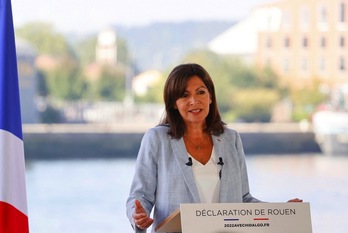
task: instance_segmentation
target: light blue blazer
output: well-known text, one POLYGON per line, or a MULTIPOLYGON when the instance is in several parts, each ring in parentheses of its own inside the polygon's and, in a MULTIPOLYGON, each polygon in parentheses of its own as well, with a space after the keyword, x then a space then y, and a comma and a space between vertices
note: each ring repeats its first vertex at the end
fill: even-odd
MULTIPOLYGON (((180 203, 200 203, 200 197, 196 185, 192 167, 185 164, 188 162, 188 154, 183 139, 174 139, 168 133, 169 127, 165 126, 158 126, 148 130, 144 135, 138 154, 134 176, 126 206, 127 210, 127 215, 132 225, 136 232, 146 232, 135 227, 132 215, 134 211, 134 203, 137 198, 140 201, 149 215, 154 206, 153 217, 154 221, 152 230, 173 212, 179 207, 180 203)), ((216 162, 220 156, 224 164, 221 171, 220 190, 220 203, 261 202, 249 193, 249 188, 247 171, 244 152, 241 140, 237 131, 225 127, 225 132, 219 136, 212 136, 216 158, 216 162)))

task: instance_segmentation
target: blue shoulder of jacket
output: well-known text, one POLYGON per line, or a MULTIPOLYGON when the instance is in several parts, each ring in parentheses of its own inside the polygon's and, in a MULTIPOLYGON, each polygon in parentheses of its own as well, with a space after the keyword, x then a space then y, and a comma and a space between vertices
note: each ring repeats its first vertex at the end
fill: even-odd
POLYGON ((158 125, 154 127, 147 130, 148 131, 144 134, 153 135, 158 135, 162 137, 163 136, 168 135, 169 130, 170 130, 169 126, 165 125, 158 125))
POLYGON ((235 129, 230 128, 226 126, 224 128, 224 134, 234 135, 239 134, 235 129))

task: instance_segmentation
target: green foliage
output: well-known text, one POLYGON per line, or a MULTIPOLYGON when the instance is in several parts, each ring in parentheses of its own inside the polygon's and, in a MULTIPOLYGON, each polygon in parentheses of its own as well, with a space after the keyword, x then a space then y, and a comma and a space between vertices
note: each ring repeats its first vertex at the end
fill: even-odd
POLYGON ((118 37, 117 40, 117 58, 118 62, 123 64, 126 65, 130 65, 132 60, 132 58, 129 51, 127 42, 125 39, 118 37))
POLYGON ((162 75, 161 79, 152 86, 148 87, 148 90, 146 95, 144 96, 135 96, 134 98, 136 103, 163 103, 163 88, 166 80, 165 79, 163 75, 162 75))
POLYGON ((30 42, 37 50, 38 54, 49 54, 53 56, 59 56, 68 55, 73 56, 72 50, 63 35, 57 32, 51 24, 40 22, 33 22, 25 25, 21 27, 16 30, 16 36, 23 38, 30 42))
POLYGON ((251 66, 247 65, 235 57, 229 56, 220 56, 210 51, 194 51, 186 56, 182 63, 191 62, 200 64, 207 69, 214 81, 219 108, 224 120, 228 122, 236 120, 251 122, 255 121, 260 122, 266 122, 270 120, 273 107, 281 98, 284 94, 285 90, 279 86, 279 78, 269 69, 259 70, 251 66))
POLYGON ((280 81, 276 74, 275 74, 271 68, 267 67, 261 70, 256 70, 256 75, 258 82, 258 84, 265 88, 272 89, 276 89, 283 93, 284 94, 287 92, 286 88, 280 86, 279 81, 280 81))
POLYGON ((86 88, 86 84, 80 75, 79 72, 78 66, 75 61, 66 56, 60 63, 57 68, 46 72, 47 78, 48 88, 51 96, 55 97, 59 99, 71 100, 75 100, 80 99, 83 95, 83 93, 86 88))
POLYGON ((50 105, 48 105, 44 111, 40 113, 40 122, 48 124, 51 123, 62 123, 63 121, 63 117, 60 111, 52 106, 50 105))
POLYGON ((93 94, 95 100, 119 101, 123 101, 125 94, 125 80, 126 72, 125 68, 118 67, 104 66, 99 79, 90 84, 91 86, 91 90, 93 94))
POLYGON ((74 49, 68 42, 63 35, 59 33, 49 23, 33 22, 16 29, 16 36, 26 39, 29 42, 36 48, 38 55, 45 54, 52 58, 55 62, 55 67, 49 69, 39 70, 38 90, 40 96, 53 97, 59 100, 77 100, 81 99, 98 100, 123 101, 125 89, 125 72, 126 68, 131 62, 131 57, 129 54, 126 41, 119 37, 117 41, 118 55, 118 63, 124 66, 119 65, 114 67, 103 67, 100 76, 97 80, 91 83, 87 81, 83 74, 84 67, 95 62, 95 53, 97 42, 97 35, 92 35, 74 43, 74 49))
POLYGON ((86 89, 86 83, 82 78, 79 64, 73 51, 69 44, 63 35, 55 31, 52 25, 46 23, 34 22, 26 25, 16 30, 16 35, 29 41, 37 50, 37 54, 46 54, 52 58, 56 63, 56 67, 39 71, 38 89, 41 96, 51 96, 58 99, 75 100, 79 99, 83 96, 86 89))
MULTIPOLYGON (((266 122, 270 120, 274 105, 284 96, 285 90, 279 86, 278 78, 270 69, 260 70, 246 65, 241 61, 233 57, 228 57, 220 56, 208 50, 198 50, 190 52, 183 60, 182 63, 197 63, 201 65, 210 73, 215 85, 215 90, 220 111, 225 122, 230 122, 236 120, 250 122, 266 122)), ((155 87, 149 90, 148 95, 142 99, 147 101, 156 100, 156 102, 163 101, 162 96, 164 80, 155 87)))
POLYGON ((49 92, 45 74, 41 71, 38 71, 38 76, 37 74, 38 80, 36 81, 38 81, 37 85, 38 85, 37 89, 38 93, 37 91, 38 96, 42 96, 44 97, 48 96, 49 92))
POLYGON ((298 90, 296 89, 291 90, 291 92, 290 96, 293 104, 293 110, 292 117, 294 121, 299 121, 305 119, 309 119, 314 110, 317 105, 323 102, 327 99, 327 96, 323 93, 319 91, 319 83, 315 83, 312 87, 309 87, 298 90))
POLYGON ((81 65, 83 67, 94 62, 95 60, 96 54, 97 36, 95 35, 93 36, 91 36, 84 38, 75 45, 75 49, 81 65))
MULTIPOLYGON (((182 63, 197 63, 206 68, 214 81, 219 108, 224 120, 228 122, 237 120, 250 122, 255 121, 260 121, 264 122, 270 120, 273 107, 281 98, 284 94, 284 89, 280 88, 278 82, 278 78, 270 69, 258 70, 252 67, 247 66, 239 60, 233 57, 224 57, 207 50, 197 50, 189 53, 182 61, 182 63)), ((147 95, 141 98, 137 97, 135 101, 139 102, 147 101, 160 102, 164 101, 162 95, 165 77, 157 85, 149 89, 147 95)), ((167 77, 169 70, 162 76, 167 77)))
POLYGON ((269 122, 271 118, 271 115, 273 107, 279 100, 279 95, 277 91, 264 88, 258 88, 256 89, 243 89, 236 91, 233 101, 234 103, 234 111, 236 116, 243 121, 250 122, 269 122))
MULTIPOLYGON (((76 42, 73 47, 68 41, 49 24, 40 22, 32 22, 16 30, 16 36, 27 40, 36 48, 38 54, 45 54, 51 57, 55 63, 55 67, 39 71, 38 90, 40 96, 53 97, 59 100, 73 100, 86 99, 94 101, 102 100, 111 101, 123 101, 125 94, 125 80, 127 67, 131 66, 135 67, 132 56, 128 49, 127 41, 117 37, 118 65, 102 67, 102 71, 95 81, 88 81, 83 75, 85 67, 95 61, 95 50, 97 42, 97 35, 93 35, 76 42)), ((289 90, 284 87, 280 86, 279 79, 273 71, 267 68, 262 70, 257 69, 232 56, 220 56, 208 50, 195 50, 190 52, 182 59, 182 63, 192 62, 200 64, 207 69, 214 81, 219 108, 223 118, 227 122, 236 120, 249 122, 258 121, 269 121, 274 105, 286 96, 290 95, 293 106, 293 119, 297 121, 309 117, 316 105, 324 101, 326 96, 318 91, 318 84, 314 84, 312 88, 307 88, 300 90, 289 90)), ((149 87, 147 95, 142 97, 135 96, 136 102, 154 102, 159 103, 163 102, 163 89, 165 78, 173 67, 170 67, 165 73, 160 81, 153 86, 149 87)), ((46 114, 49 119, 54 117, 54 109, 49 109, 46 114)))

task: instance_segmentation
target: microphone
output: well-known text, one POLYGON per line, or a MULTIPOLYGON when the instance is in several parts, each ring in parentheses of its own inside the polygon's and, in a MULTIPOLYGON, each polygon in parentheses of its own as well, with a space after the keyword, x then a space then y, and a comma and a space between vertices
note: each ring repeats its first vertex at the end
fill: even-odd
POLYGON ((221 166, 221 168, 219 172, 219 177, 221 181, 222 171, 223 165, 224 165, 222 157, 219 157, 219 162, 217 164, 221 166))
POLYGON ((223 166, 224 165, 222 157, 219 157, 219 162, 216 164, 223 166))
POLYGON ((188 166, 192 166, 193 162, 192 164, 192 158, 190 157, 189 156, 188 161, 186 164, 188 166))

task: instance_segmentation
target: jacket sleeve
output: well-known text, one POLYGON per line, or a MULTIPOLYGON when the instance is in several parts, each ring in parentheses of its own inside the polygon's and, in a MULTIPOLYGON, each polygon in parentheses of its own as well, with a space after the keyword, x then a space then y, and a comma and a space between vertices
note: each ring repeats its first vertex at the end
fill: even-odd
POLYGON ((149 216, 151 212, 155 202, 155 195, 157 183, 157 159, 156 159, 158 148, 156 137, 156 132, 150 129, 145 133, 141 143, 136 162, 134 177, 131 185, 130 192, 126 205, 127 216, 135 232, 146 232, 146 230, 142 230, 136 227, 132 216, 134 212, 135 206, 135 200, 139 200, 142 205, 149 216))

